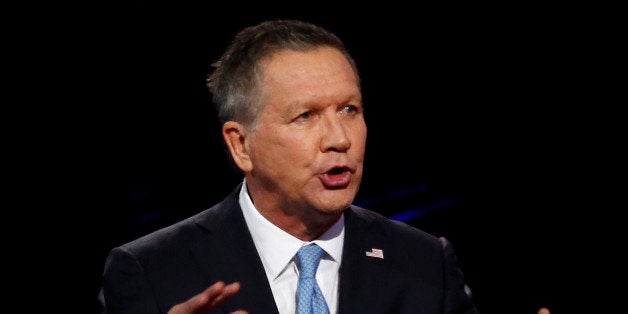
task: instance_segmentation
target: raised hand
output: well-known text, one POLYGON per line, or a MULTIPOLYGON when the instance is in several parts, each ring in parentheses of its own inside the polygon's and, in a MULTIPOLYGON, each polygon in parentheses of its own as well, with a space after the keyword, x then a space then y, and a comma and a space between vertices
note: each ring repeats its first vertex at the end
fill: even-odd
MULTIPOLYGON (((237 293, 240 288, 240 284, 236 282, 226 285, 224 282, 220 281, 214 284, 202 292, 196 295, 184 302, 176 305, 169 310, 167 314, 204 314, 217 308, 226 300, 237 293)), ((237 311, 231 313, 233 314, 247 314, 247 311, 239 310, 237 311)))

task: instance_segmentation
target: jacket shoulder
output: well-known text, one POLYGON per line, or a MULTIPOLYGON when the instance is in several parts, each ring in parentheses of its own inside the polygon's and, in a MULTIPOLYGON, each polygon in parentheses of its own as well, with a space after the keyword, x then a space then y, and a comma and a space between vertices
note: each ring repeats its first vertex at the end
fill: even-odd
POLYGON ((352 219, 360 221, 359 223, 372 232, 377 232, 384 236, 395 240, 395 242, 408 244, 415 243, 427 244, 434 247, 435 249, 439 249, 442 245, 438 237, 431 234, 416 227, 410 225, 404 222, 391 219, 377 212, 361 207, 353 205, 351 206, 348 219, 352 219))

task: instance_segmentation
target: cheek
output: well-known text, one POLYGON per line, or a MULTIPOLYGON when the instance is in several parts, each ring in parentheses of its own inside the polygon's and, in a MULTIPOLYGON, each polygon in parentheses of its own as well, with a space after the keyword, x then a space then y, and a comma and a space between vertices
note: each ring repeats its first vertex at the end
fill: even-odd
POLYGON ((363 158, 365 152, 366 142, 366 138, 367 132, 366 127, 362 127, 357 129, 356 130, 353 134, 352 141, 352 147, 354 152, 356 153, 356 157, 359 155, 363 158))
POLYGON ((254 161, 268 165, 279 165, 276 167, 288 168, 304 163, 312 144, 305 139, 292 136, 283 136, 277 133, 274 133, 269 136, 267 135, 256 138, 256 145, 252 146, 252 153, 254 161))

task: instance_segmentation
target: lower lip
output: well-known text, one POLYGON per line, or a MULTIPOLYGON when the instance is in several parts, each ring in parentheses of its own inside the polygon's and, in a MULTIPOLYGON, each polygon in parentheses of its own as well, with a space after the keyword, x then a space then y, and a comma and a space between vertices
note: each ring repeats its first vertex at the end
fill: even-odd
POLYGON ((351 174, 349 171, 345 171, 339 174, 323 174, 320 178, 321 181, 326 188, 333 189, 345 188, 351 181, 351 174))

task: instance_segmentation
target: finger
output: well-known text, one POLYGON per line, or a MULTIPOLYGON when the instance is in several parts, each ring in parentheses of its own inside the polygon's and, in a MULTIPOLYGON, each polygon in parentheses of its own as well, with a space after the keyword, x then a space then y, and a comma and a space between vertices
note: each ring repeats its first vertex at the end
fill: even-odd
POLYGON ((546 308, 542 307, 544 308, 540 308, 537 313, 538 314, 550 314, 550 311, 546 308))
POLYGON ((212 305, 212 301, 217 297, 221 295, 225 289, 225 285, 223 281, 219 281, 214 284, 202 292, 182 303, 178 304, 171 308, 168 314, 194 314, 204 312, 215 309, 212 305))
POLYGON ((222 294, 223 294, 226 287, 224 281, 218 281, 204 291, 192 298, 191 300, 195 300, 189 305, 193 306, 194 310, 200 310, 198 309, 208 310, 215 309, 212 305, 213 301, 217 298, 222 294))
POLYGON ((239 292, 240 288, 240 284, 239 282, 235 282, 225 286, 223 290, 222 288, 220 295, 219 293, 211 302, 212 306, 212 308, 215 308, 219 306, 225 301, 232 296, 239 292))

